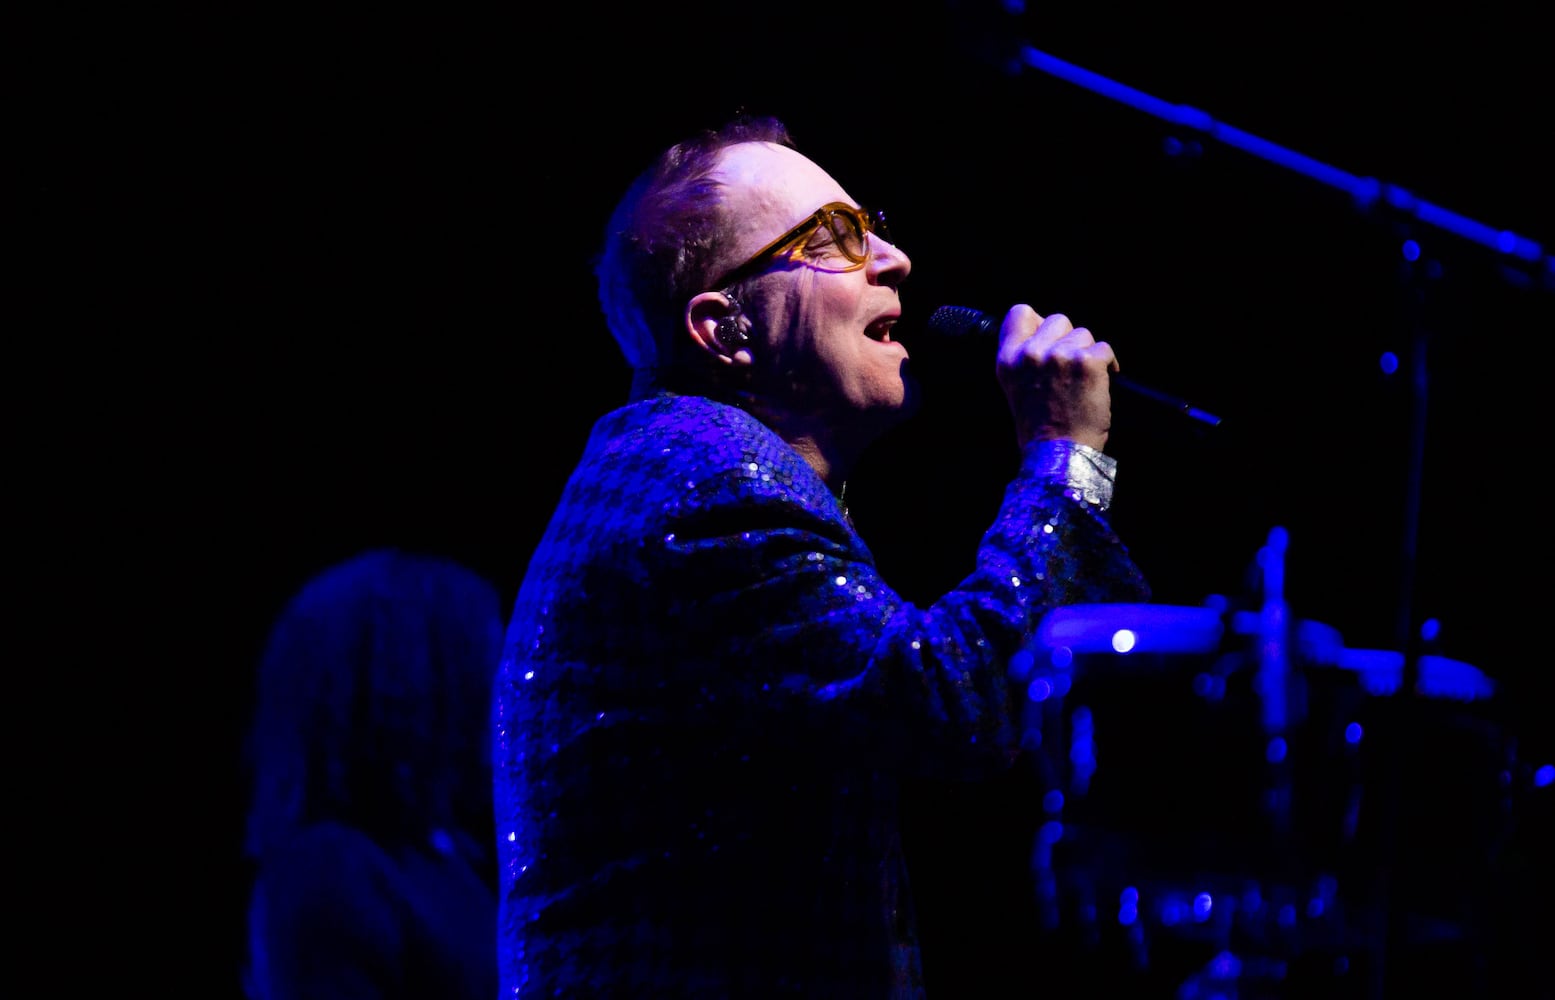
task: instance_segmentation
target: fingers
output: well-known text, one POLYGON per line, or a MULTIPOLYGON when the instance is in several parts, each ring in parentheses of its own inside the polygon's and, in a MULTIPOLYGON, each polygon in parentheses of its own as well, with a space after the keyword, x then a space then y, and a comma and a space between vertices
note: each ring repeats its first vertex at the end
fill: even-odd
POLYGON ((1012 306, 1002 325, 997 374, 1016 422, 1017 439, 1023 448, 1030 440, 1070 439, 1101 450, 1109 439, 1111 420, 1109 371, 1118 370, 1118 361, 1109 343, 1096 340, 1089 329, 1075 326, 1064 313, 1041 316, 1027 305, 1012 306))
POLYGON ((1036 333, 1044 319, 1039 315, 1029 305, 1017 304, 1008 311, 1002 323, 998 353, 999 362, 1003 365, 1012 365, 1023 351, 1025 345, 1036 333))
POLYGON ((1074 334, 1083 334, 1083 338, 1079 337, 1061 339, 1054 347, 1052 356, 1067 359, 1082 367, 1100 372, 1118 371, 1120 367, 1111 346, 1105 342, 1094 340, 1089 331, 1084 328, 1076 328, 1074 334))
POLYGON ((1028 305, 1018 304, 1007 313, 1001 329, 1000 361, 1008 366, 1023 362, 1040 364, 1050 360, 1093 370, 1118 371, 1120 366, 1110 345, 1103 341, 1097 341, 1087 327, 1074 327, 1065 313, 1052 313, 1043 318, 1028 305))

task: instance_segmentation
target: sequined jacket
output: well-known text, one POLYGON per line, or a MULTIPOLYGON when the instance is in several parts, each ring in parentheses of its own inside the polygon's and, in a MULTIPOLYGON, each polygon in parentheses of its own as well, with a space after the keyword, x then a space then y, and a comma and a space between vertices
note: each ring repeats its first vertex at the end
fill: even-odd
POLYGON ((1104 517, 1112 485, 1110 457, 1060 442, 1029 449, 979 547, 975 571, 930 607, 904 602, 877 573, 870 550, 813 469, 772 431, 741 410, 698 397, 661 395, 613 411, 598 422, 527 569, 512 616, 494 699, 501 996, 912 997, 924 992, 897 817, 898 784, 921 767, 998 772, 1018 754, 1021 691, 1006 669, 1048 608, 1075 601, 1147 599, 1147 585, 1104 517))

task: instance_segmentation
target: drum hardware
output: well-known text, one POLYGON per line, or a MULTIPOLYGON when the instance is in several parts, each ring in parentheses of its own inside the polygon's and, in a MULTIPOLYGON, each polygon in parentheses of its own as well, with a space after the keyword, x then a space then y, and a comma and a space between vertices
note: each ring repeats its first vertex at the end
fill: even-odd
MULTIPOLYGON (((1365 867, 1377 862, 1363 809, 1370 776, 1362 750, 1368 726, 1392 738, 1380 709, 1403 687, 1404 653, 1347 647, 1339 629, 1293 616, 1284 596, 1285 533, 1276 528, 1258 554, 1261 584, 1252 608, 1213 594, 1200 606, 1081 603, 1049 612, 1017 674, 1027 685, 1027 747, 1040 750, 1050 785, 1031 862, 1046 927, 1084 949, 1123 957, 1142 974, 1170 963, 1164 952, 1177 948, 1181 987, 1297 975, 1357 979, 1354 969, 1382 952, 1366 893, 1365 867)), ((1495 681, 1472 664, 1435 655, 1417 656, 1413 693, 1442 707, 1491 699, 1498 690, 1495 681)), ((1463 938, 1451 919, 1439 922, 1463 938)))

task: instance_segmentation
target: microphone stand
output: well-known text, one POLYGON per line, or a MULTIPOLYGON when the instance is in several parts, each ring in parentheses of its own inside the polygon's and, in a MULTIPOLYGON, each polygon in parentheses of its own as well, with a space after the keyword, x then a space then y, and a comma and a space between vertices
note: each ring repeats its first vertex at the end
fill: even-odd
POLYGON ((1384 699, 1379 707, 1380 762, 1377 787, 1379 828, 1376 862, 1372 870, 1373 911, 1369 914, 1370 938, 1375 948, 1369 983, 1376 998, 1385 996, 1389 960, 1408 944, 1404 921, 1393 905, 1395 877, 1395 844, 1398 838, 1401 790, 1409 761, 1415 759, 1416 741, 1420 738, 1416 700, 1422 642, 1413 618, 1429 392, 1428 362, 1429 330, 1425 322, 1425 301, 1436 262, 1418 261, 1404 266, 1399 286, 1407 328, 1408 348, 1402 364, 1408 394, 1406 433, 1406 476, 1393 636, 1396 646, 1404 654, 1397 699, 1384 699))
POLYGON ((1397 741, 1383 741, 1380 865, 1376 871, 1377 923, 1371 985, 1380 998, 1388 954, 1401 943, 1400 917, 1390 912, 1392 838, 1397 835, 1397 782, 1416 734, 1408 699, 1415 693, 1421 649, 1419 630, 1413 622, 1429 383, 1427 357, 1430 338, 1422 317, 1426 284, 1435 278, 1435 262, 1419 258, 1420 247, 1407 233, 1411 220, 1490 250, 1499 258, 1501 278, 1518 286, 1555 290, 1555 258, 1535 241, 1510 230, 1495 228, 1419 198, 1399 186, 1368 177, 1357 176, 1224 123, 1196 108, 1167 102, 1023 44, 1017 46, 1016 64, 1066 81, 1349 194, 1363 214, 1385 209, 1404 220, 1404 291, 1411 321, 1405 371, 1409 393, 1403 529, 1400 545, 1394 635, 1405 658, 1400 692, 1405 698, 1394 717, 1397 741))
POLYGON ((1417 197, 1402 187, 1373 178, 1357 176, 1224 123, 1196 108, 1164 101, 1084 69, 1029 46, 1019 46, 1018 63, 1065 80, 1199 134, 1348 193, 1364 213, 1381 204, 1397 213, 1496 252, 1503 260, 1502 278, 1519 285, 1537 281, 1546 290, 1555 291, 1555 258, 1536 241, 1510 230, 1496 228, 1417 197))

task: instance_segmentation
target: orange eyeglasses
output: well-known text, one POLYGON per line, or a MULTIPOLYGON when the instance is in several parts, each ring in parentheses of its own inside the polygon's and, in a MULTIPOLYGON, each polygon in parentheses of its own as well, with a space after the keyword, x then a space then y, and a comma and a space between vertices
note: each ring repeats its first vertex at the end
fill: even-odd
POLYGON ((831 246, 835 247, 851 264, 832 270, 851 271, 863 267, 869 258, 868 234, 872 233, 889 242, 891 238, 883 213, 834 201, 823 206, 800 223, 759 250, 746 261, 726 273, 712 287, 721 289, 726 288, 767 268, 774 260, 801 250, 814 253, 822 248, 810 246, 817 235, 825 233, 831 246))

